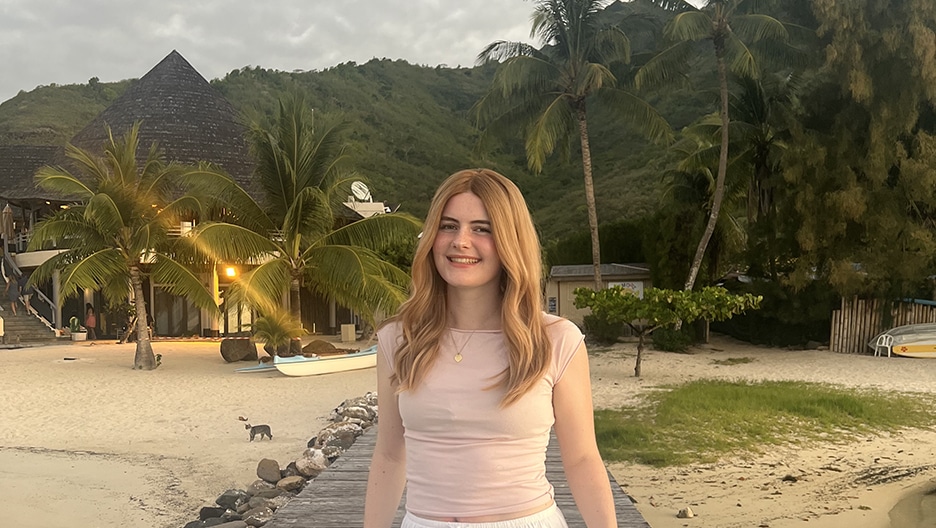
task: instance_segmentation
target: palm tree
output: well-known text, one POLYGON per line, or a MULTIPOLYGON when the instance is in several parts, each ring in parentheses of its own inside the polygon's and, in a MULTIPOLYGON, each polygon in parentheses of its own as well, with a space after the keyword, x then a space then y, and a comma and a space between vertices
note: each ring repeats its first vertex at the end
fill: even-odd
POLYGON ((747 44, 771 40, 786 40, 789 36, 783 23, 769 16, 750 12, 751 0, 708 0, 700 9, 685 0, 651 0, 658 5, 678 13, 664 28, 664 37, 672 44, 644 65, 636 76, 637 87, 644 87, 672 79, 679 71, 683 70, 698 41, 708 40, 712 42, 715 55, 719 88, 721 133, 717 175, 708 222, 698 245, 684 288, 689 291, 693 288, 707 247, 715 229, 724 196, 729 154, 729 111, 728 68, 737 74, 757 79, 759 68, 751 47, 747 44))
POLYGON ((219 220, 201 223, 192 231, 191 242, 216 261, 247 263, 253 267, 233 284, 227 295, 233 302, 245 302, 267 315, 276 314, 287 292, 289 311, 294 321, 301 324, 300 290, 307 287, 361 314, 372 323, 378 311, 391 312, 405 299, 409 276, 379 255, 378 251, 389 244, 403 239, 417 237, 421 223, 410 215, 395 213, 377 215, 355 221, 349 218, 350 211, 342 202, 347 198, 354 175, 342 169, 345 156, 341 136, 343 126, 324 127, 320 132, 314 130, 311 113, 299 95, 281 100, 273 125, 252 124, 252 149, 257 161, 256 175, 267 199, 261 204, 228 176, 218 174, 187 179, 186 185, 198 196, 213 195, 215 208, 224 212, 219 220))
POLYGON ((479 63, 501 62, 489 91, 474 107, 479 126, 485 129, 485 135, 520 129, 525 138, 526 156, 530 170, 541 172, 546 157, 577 134, 580 142, 596 289, 601 289, 600 248, 587 120, 588 109, 592 103, 617 114, 640 127, 648 136, 656 140, 670 140, 670 126, 652 107, 631 92, 619 88, 610 65, 630 61, 630 42, 618 27, 600 27, 597 18, 607 0, 536 0, 532 21, 531 37, 539 39, 544 47, 540 49, 521 42, 497 41, 487 46, 478 56, 479 63))
POLYGON ((29 243, 29 250, 40 249, 50 242, 68 248, 35 269, 33 281, 49 280, 55 270, 61 270, 61 288, 66 297, 77 295, 85 289, 100 290, 109 301, 116 302, 132 297, 137 313, 137 339, 134 368, 150 370, 158 366, 150 342, 142 285, 146 274, 165 286, 169 293, 186 296, 203 309, 218 310, 213 297, 192 269, 191 258, 177 248, 178 239, 169 237, 170 229, 178 226, 181 218, 192 218, 191 213, 198 204, 188 197, 172 199, 179 176, 218 174, 207 168, 194 168, 164 163, 154 144, 141 165, 136 158, 140 123, 136 122, 123 138, 115 139, 108 127, 108 140, 100 157, 72 145, 67 145, 66 154, 84 177, 80 179, 62 167, 42 167, 35 176, 39 187, 74 198, 82 203, 58 211, 38 224, 29 243))
MULTIPOLYGON (((664 173, 664 202, 670 206, 669 214, 677 215, 683 232, 671 235, 674 241, 678 240, 678 251, 687 251, 691 245, 690 239, 698 235, 699 211, 707 211, 712 206, 709 198, 715 185, 715 175, 719 154, 719 115, 709 115, 684 128, 671 150, 677 153, 679 161, 664 173)), ((720 275, 721 262, 727 257, 737 254, 746 241, 746 233, 741 218, 743 210, 737 206, 742 203, 746 190, 743 178, 729 178, 726 184, 726 205, 722 209, 711 238, 703 263, 707 262, 710 278, 715 281, 720 275)), ((729 161, 729 173, 734 169, 741 169, 742 164, 736 156, 729 161)), ((685 262, 690 255, 682 254, 679 262, 685 262)))

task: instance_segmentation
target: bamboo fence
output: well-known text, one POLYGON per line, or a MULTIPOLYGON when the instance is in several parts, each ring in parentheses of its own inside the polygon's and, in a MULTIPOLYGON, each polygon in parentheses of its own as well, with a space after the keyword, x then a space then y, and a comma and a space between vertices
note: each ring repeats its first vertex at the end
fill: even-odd
POLYGON ((855 298, 848 300, 842 298, 841 310, 833 310, 830 345, 830 349, 835 352, 857 354, 870 354, 874 351, 867 344, 880 333, 893 327, 914 324, 936 322, 936 307, 917 303, 898 301, 884 301, 876 299, 867 300, 855 298), (884 316, 889 309, 889 322, 884 316))

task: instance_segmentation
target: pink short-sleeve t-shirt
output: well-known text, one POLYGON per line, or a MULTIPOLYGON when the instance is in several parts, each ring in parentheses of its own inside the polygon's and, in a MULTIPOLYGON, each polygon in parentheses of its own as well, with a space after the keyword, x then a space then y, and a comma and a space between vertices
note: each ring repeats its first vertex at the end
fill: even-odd
MULTIPOLYGON (((505 389, 491 388, 507 366, 507 343, 501 331, 466 331, 454 329, 443 335, 438 358, 421 386, 399 394, 399 409, 403 421, 407 464, 407 510, 419 516, 480 516, 514 512, 538 505, 554 492, 545 475, 545 452, 553 420, 552 391, 583 341, 583 335, 575 325, 564 319, 543 313, 552 348, 552 361, 545 375, 532 390, 510 406, 500 408, 505 389)), ((378 331, 378 346, 382 360, 391 363, 401 336, 400 324, 394 322, 378 331)))

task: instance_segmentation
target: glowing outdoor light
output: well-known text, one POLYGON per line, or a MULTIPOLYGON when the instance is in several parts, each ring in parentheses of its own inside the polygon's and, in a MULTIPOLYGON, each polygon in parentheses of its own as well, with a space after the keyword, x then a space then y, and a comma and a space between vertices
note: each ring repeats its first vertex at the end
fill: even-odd
POLYGON ((236 269, 233 267, 231 267, 230 266, 225 268, 225 275, 228 277, 235 277, 236 275, 236 269))

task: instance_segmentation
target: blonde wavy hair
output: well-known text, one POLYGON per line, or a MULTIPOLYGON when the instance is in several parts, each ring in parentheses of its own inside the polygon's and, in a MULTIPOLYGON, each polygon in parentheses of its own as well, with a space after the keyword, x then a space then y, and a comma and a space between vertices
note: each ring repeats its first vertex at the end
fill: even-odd
POLYGON ((510 405, 529 391, 544 375, 550 363, 550 343, 542 316, 542 266, 539 240, 524 198, 514 183, 499 173, 488 169, 461 170, 448 177, 437 190, 431 204, 413 261, 410 297, 390 321, 401 321, 403 342, 395 354, 393 380, 398 386, 398 391, 415 390, 428 373, 438 353, 440 341, 448 330, 446 284, 434 265, 432 249, 444 208, 451 197, 469 191, 480 198, 490 218, 494 241, 502 266, 501 284, 502 298, 501 327, 507 341, 509 365, 490 388, 503 387, 507 390, 501 402, 502 407, 510 405))

